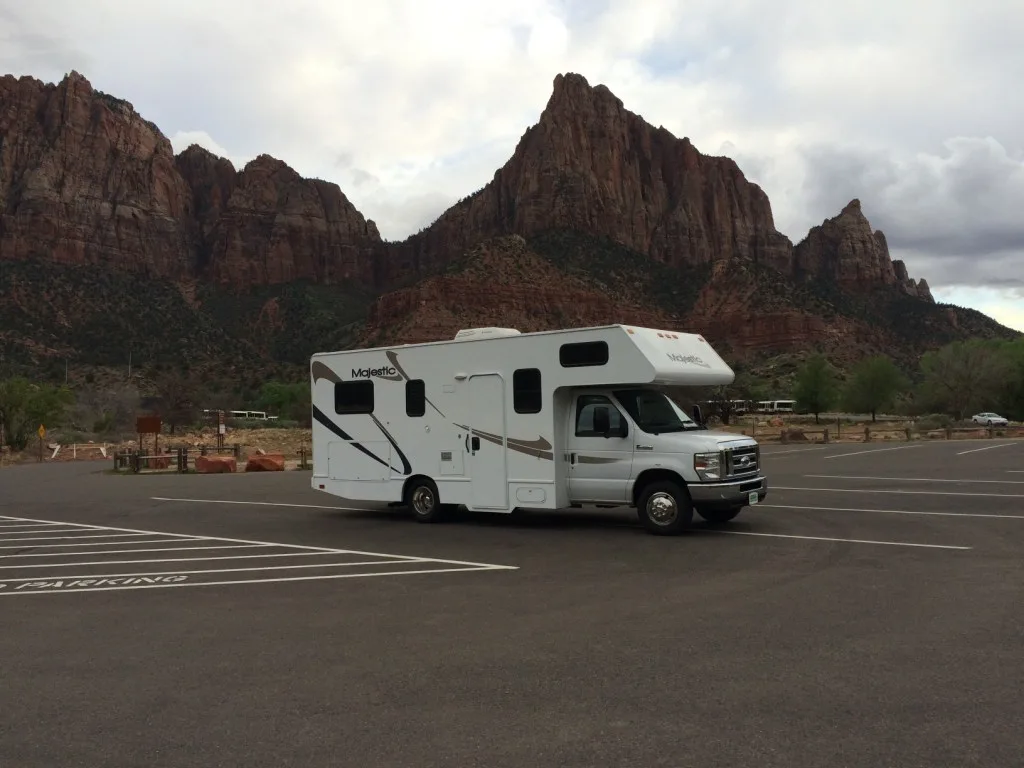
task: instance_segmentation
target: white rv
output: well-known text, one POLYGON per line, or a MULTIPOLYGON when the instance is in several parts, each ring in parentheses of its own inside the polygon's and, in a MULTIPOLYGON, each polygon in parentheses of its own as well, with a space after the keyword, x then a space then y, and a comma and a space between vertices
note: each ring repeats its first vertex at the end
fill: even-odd
POLYGON ((767 495, 757 442, 746 436, 706 430, 696 407, 694 421, 656 386, 712 386, 732 383, 735 374, 704 338, 698 335, 620 325, 530 333, 500 328, 466 329, 447 341, 316 354, 311 359, 313 459, 312 487, 348 500, 408 504, 417 520, 431 522, 456 505, 470 510, 506 513, 519 509, 558 509, 574 506, 635 506, 644 525, 653 533, 676 533, 688 527, 695 511, 710 522, 726 522, 767 495))

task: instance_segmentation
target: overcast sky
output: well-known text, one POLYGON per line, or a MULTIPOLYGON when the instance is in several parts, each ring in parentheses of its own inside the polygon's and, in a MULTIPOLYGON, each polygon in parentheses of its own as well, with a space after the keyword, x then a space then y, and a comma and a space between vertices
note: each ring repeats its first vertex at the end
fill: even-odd
POLYGON ((126 99, 170 137, 177 152, 195 141, 241 165, 262 151, 283 159, 303 174, 335 181, 387 239, 400 239, 428 224, 450 204, 486 184, 545 106, 556 72, 574 71, 608 87, 633 111, 691 141, 705 154, 729 154, 770 195, 777 227, 795 241, 855 196, 915 278, 926 277, 938 299, 976 308, 1024 331, 1024 51, 1024 5, 1004 0, 918 0, 811 3, 806 0, 519 0, 516 4, 475 0, 293 0, 287 4, 253 0, 179 1, 127 0, 0 0, 0 71, 54 81, 75 68, 100 89, 126 99))

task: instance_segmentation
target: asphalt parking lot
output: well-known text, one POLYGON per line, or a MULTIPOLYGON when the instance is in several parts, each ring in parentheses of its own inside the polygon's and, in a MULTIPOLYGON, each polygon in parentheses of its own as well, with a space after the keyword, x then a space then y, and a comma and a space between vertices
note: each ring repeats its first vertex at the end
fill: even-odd
POLYGON ((666 539, 645 534, 629 510, 534 513, 521 520, 470 514, 441 525, 418 525, 396 510, 359 510, 310 489, 308 472, 207 476, 110 476, 105 462, 17 467, 0 471, 0 766, 69 766, 570 766, 1000 766, 1020 765, 1024 747, 1020 702, 1024 676, 1024 441, 996 440, 763 447, 770 497, 726 527, 697 526, 688 536, 666 539))

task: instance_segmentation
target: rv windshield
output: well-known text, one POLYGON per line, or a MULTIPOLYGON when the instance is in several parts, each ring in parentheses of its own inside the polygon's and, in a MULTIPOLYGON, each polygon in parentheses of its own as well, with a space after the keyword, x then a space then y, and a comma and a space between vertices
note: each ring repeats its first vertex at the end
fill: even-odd
POLYGON ((691 419, 666 395, 660 391, 648 389, 627 389, 614 391, 615 396, 642 431, 654 434, 700 429, 699 425, 691 419))

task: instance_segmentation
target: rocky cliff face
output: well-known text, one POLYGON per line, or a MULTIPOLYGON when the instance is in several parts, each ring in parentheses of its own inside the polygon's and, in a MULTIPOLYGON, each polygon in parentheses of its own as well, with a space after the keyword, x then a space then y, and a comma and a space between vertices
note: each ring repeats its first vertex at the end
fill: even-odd
POLYGON ((891 258, 884 232, 872 230, 870 223, 864 215, 859 200, 855 198, 845 206, 838 216, 825 220, 823 224, 812 228, 805 239, 795 246, 793 275, 799 278, 821 278, 834 283, 843 290, 856 291, 894 286, 911 296, 933 301, 927 285, 923 280, 919 283, 910 278, 902 261, 894 262, 891 258))
POLYGON ((360 341, 417 341, 450 337, 460 326, 486 324, 511 325, 527 330, 570 325, 624 322, 699 329, 736 356, 808 348, 900 347, 915 353, 959 333, 1005 333, 1001 326, 934 305, 926 281, 911 279, 903 263, 891 260, 884 234, 872 230, 856 199, 796 245, 775 229, 769 200, 730 159, 703 155, 688 140, 647 124, 601 84, 592 88, 580 74, 559 75, 538 122, 524 133, 511 158, 482 190, 447 210, 431 227, 401 243, 386 243, 335 184, 303 178, 281 161, 262 154, 241 169, 195 145, 174 157, 169 141, 127 103, 97 91, 74 71, 55 86, 27 78, 0 77, 0 265, 0 345, 38 355, 102 354, 116 361, 129 343, 170 360, 194 354, 220 361, 237 338, 268 359, 301 362, 315 349, 340 348, 360 341), (134 292, 133 316, 143 311, 187 317, 161 341, 161 326, 128 322, 111 337, 110 310, 126 292, 134 292), (31 298, 49 290, 54 310, 31 298), (199 346, 181 346, 183 334, 199 346))
POLYGON ((381 296, 371 310, 362 343, 415 343, 451 338, 459 328, 477 326, 515 327, 524 332, 614 322, 620 322, 668 327, 678 320, 673 314, 657 307, 647 306, 620 291, 609 292, 592 280, 568 274, 534 251, 523 237, 511 235, 491 239, 478 244, 461 257, 445 274, 434 276, 412 287, 387 293, 381 296))
POLYGON ((681 267, 742 258, 788 272, 792 269, 792 243, 775 229, 769 200, 760 187, 747 181, 733 160, 700 154, 687 138, 679 139, 663 128, 655 128, 630 111, 603 85, 592 87, 577 73, 556 76, 553 92, 537 124, 527 130, 510 159, 483 190, 449 210, 425 232, 392 249, 391 262, 401 269, 428 269, 481 238, 510 232, 528 237, 550 230, 570 229, 603 235, 661 262, 681 267))
POLYGON ((356 210, 336 184, 303 178, 282 162, 262 154, 239 172, 228 162, 195 145, 175 158, 169 140, 153 125, 137 114, 130 103, 96 91, 84 77, 74 71, 54 86, 26 77, 0 79, 0 259, 35 259, 71 265, 89 264, 175 280, 196 276, 241 288, 306 279, 326 285, 349 280, 372 282, 380 238, 375 225, 356 210))
POLYGON ((0 259, 39 259, 68 264, 99 264, 115 269, 160 276, 179 275, 191 269, 186 223, 192 214, 190 190, 174 168, 174 155, 169 141, 151 124, 138 115, 129 103, 95 91, 84 77, 73 72, 57 85, 45 85, 31 78, 0 77, 0 259))
POLYGON ((362 216, 336 185, 322 181, 305 179, 284 163, 267 155, 259 155, 237 174, 229 163, 194 145, 180 155, 176 164, 192 190, 194 203, 197 263, 200 275, 216 282, 242 287, 287 283, 299 279, 327 285, 353 280, 362 283, 373 283, 375 255, 382 242, 375 224, 362 216))

